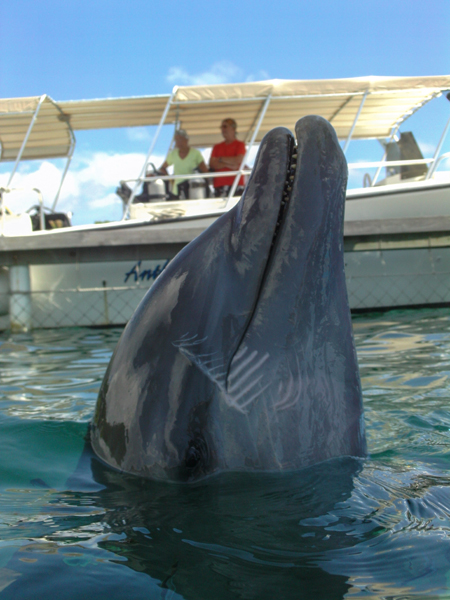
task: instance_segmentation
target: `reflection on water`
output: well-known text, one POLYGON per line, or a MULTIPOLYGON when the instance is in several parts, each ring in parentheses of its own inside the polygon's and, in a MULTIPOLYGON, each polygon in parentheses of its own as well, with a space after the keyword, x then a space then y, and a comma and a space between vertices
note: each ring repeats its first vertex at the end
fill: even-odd
POLYGON ((300 472, 277 475, 224 474, 193 486, 158 483, 116 473, 91 456, 85 438, 103 373, 120 334, 120 330, 55 330, 0 337, 0 598, 129 598, 199 599, 272 598, 422 598, 447 597, 450 572, 450 311, 442 309, 363 315, 353 319, 362 380, 369 452, 367 460, 337 459, 300 472))

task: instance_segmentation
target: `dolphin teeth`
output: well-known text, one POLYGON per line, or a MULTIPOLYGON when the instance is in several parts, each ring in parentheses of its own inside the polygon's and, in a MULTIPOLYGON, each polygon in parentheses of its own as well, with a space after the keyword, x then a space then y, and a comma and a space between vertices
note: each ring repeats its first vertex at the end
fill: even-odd
POLYGON ((270 249, 271 252, 275 245, 275 241, 280 227, 283 220, 283 214, 286 208, 287 203, 290 201, 290 195, 295 177, 297 163, 296 162, 297 156, 297 152, 293 151, 291 155, 289 163, 287 167, 286 172, 285 185, 282 194, 280 205, 280 209, 270 249))

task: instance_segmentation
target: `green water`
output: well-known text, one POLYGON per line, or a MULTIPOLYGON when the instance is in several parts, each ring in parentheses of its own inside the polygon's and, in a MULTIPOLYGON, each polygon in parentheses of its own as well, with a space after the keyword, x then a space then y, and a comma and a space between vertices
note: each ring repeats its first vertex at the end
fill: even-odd
POLYGON ((68 598, 254 599, 415 598, 450 597, 450 309, 412 311, 395 311, 354 317, 354 328, 363 386, 369 457, 365 460, 339 459, 296 473, 277 475, 224 474, 194 486, 161 484, 115 473, 94 459, 85 447, 85 437, 105 368, 121 330, 74 329, 41 331, 18 335, 0 334, 0 598, 68 598))

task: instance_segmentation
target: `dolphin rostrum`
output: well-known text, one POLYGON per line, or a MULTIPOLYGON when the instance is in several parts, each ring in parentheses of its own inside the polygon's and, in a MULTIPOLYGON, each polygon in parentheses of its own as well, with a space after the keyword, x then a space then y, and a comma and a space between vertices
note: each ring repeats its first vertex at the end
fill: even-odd
POLYGON ((319 116, 301 118, 296 125, 297 147, 289 129, 275 128, 262 139, 252 175, 239 203, 188 245, 171 262, 150 289, 126 327, 112 357, 101 387, 91 431, 91 443, 98 456, 114 468, 145 477, 190 482, 222 470, 275 471, 293 470, 339 456, 363 456, 366 450, 361 390, 344 274, 343 227, 347 164, 332 126, 319 116))

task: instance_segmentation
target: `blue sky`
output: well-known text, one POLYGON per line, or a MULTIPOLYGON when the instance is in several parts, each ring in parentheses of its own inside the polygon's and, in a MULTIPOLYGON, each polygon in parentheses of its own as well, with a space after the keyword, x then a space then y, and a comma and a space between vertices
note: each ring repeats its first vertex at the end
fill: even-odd
MULTIPOLYGON (((169 93, 174 85, 229 82, 275 78, 314 79, 377 75, 402 76, 450 74, 450 0, 359 0, 271 1, 183 2, 176 0, 164 3, 138 0, 64 0, 15 0, 1 3, 0 13, 0 97, 32 96, 46 93, 56 100, 62 100, 169 93)), ((153 132, 148 128, 78 133, 75 159, 61 198, 61 208, 73 209, 75 223, 120 217, 120 201, 114 197, 114 187, 119 178, 137 175, 153 132)), ((450 112, 450 103, 442 97, 413 118, 411 124, 425 153, 438 139, 450 112)), ((42 165, 33 161, 23 166, 21 182, 29 181, 32 175, 50 194, 58 161, 42 165)), ((155 160, 163 160, 170 134, 166 133, 155 152, 155 160)), ((10 162, 0 165, 0 182, 11 167, 10 162)), ((349 160, 354 160, 358 142, 350 146, 349 160)))

